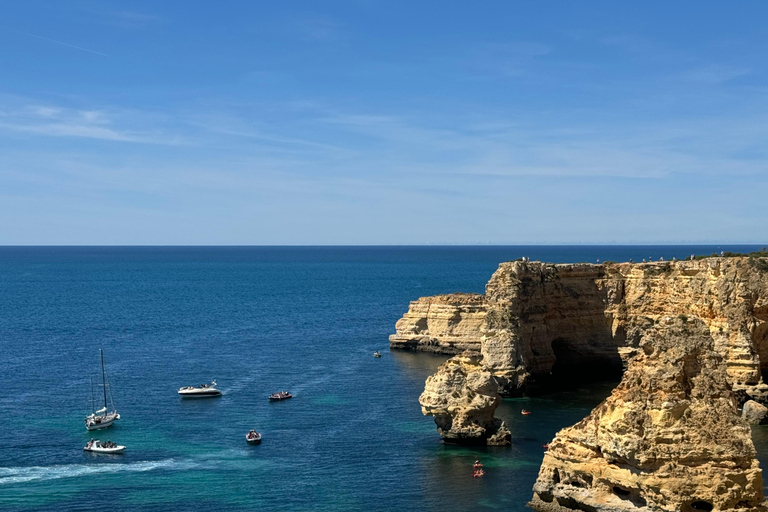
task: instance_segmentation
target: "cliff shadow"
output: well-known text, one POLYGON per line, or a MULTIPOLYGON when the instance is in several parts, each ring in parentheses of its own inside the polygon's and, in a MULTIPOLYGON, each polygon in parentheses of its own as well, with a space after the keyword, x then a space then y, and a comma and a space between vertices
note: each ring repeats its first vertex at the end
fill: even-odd
POLYGON ((626 344, 626 335, 622 329, 612 332, 613 317, 608 311, 609 300, 607 290, 596 282, 599 276, 592 274, 572 274, 539 284, 531 295, 531 301, 523 307, 520 315, 521 323, 518 331, 523 339, 527 338, 528 353, 523 355, 532 376, 525 389, 525 394, 539 394, 565 389, 577 385, 606 381, 617 382, 622 377, 624 366, 618 349, 626 344))

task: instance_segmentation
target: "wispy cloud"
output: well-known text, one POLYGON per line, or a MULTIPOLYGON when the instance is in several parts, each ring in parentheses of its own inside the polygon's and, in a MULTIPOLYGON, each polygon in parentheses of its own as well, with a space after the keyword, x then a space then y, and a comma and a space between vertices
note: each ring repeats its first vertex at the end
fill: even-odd
POLYGON ((497 42, 478 44, 466 51, 465 64, 476 71, 473 78, 485 78, 501 76, 506 77, 521 77, 531 75, 534 64, 536 60, 552 52, 552 47, 541 43, 528 41, 497 42), (482 74, 477 77, 477 73, 482 74))
POLYGON ((183 141, 179 135, 169 135, 145 125, 150 125, 148 115, 129 111, 116 111, 74 108, 35 103, 15 98, 6 97, 4 102, 0 98, 0 130, 54 137, 67 137, 88 138, 108 141, 176 145, 183 141))
POLYGON ((158 21, 160 19, 156 16, 134 11, 121 10, 109 13, 109 17, 113 23, 124 28, 136 29, 145 27, 158 21))
POLYGON ((132 30, 144 28, 160 21, 159 17, 155 15, 128 9, 125 9, 122 2, 95 2, 86 0, 78 3, 78 10, 86 16, 89 23, 97 23, 132 30))
POLYGON ((104 53, 82 47, 56 40, 20 31, 15 31, 19 34, 29 37, 53 43, 54 44, 71 48, 97 55, 105 57, 109 57, 109 55, 104 53))
POLYGON ((751 69, 744 67, 722 64, 711 64, 687 70, 679 74, 678 78, 684 81, 689 81, 707 84, 718 84, 730 81, 749 74, 751 69))
POLYGON ((338 21, 326 16, 313 15, 302 17, 296 20, 293 25, 294 31, 307 41, 328 41, 341 39, 342 33, 342 26, 338 21))

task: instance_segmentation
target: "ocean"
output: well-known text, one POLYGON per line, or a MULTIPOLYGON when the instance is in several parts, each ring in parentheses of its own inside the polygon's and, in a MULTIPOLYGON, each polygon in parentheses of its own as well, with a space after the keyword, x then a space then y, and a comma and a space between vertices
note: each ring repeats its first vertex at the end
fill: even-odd
MULTIPOLYGON (((614 383, 601 383, 534 398, 506 399, 497 412, 511 428, 513 440, 510 448, 461 448, 442 444, 431 418, 421 415, 418 399, 426 379, 446 357, 388 350, 388 337, 410 302, 421 296, 453 292, 480 292, 500 262, 523 256, 553 262, 659 259, 725 251, 758 251, 760 246, 715 246, 244 247, 0 247, 0 497, 1 511, 189 511, 403 511, 524 510, 543 455, 542 447, 559 429, 577 422, 610 393, 614 383), (115 404, 122 419, 106 431, 86 432, 82 419, 90 411, 91 379, 100 380, 99 349, 103 349, 115 404), (225 395, 216 399, 181 400, 177 388, 205 383, 215 378, 225 395), (81 450, 91 436, 128 446, 124 455, 92 455, 81 450), (243 437, 252 428, 263 433, 262 445, 249 446, 243 437), (481 479, 472 478, 472 463, 479 457, 489 472, 481 479), (282 402, 267 402, 268 394, 285 389, 295 397, 282 402), (522 407, 533 411, 530 416, 519 415, 522 407)), ((754 436, 764 468, 768 452, 768 434, 758 426, 754 436)))

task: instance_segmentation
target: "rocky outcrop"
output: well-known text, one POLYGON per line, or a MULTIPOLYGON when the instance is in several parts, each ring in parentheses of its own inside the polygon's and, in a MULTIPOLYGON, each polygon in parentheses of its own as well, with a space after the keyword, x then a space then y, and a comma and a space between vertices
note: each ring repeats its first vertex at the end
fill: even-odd
POLYGON ((484 296, 477 294, 467 294, 458 293, 429 297, 423 297, 411 303, 408 312, 396 323, 396 334, 390 336, 390 346, 394 348, 409 349, 449 354, 457 354, 469 349, 479 350, 486 313, 484 296))
POLYGON ((753 400, 748 400, 743 406, 742 417, 747 423, 756 425, 768 423, 768 407, 765 406, 753 400))
POLYGON ((440 366, 437 373, 427 379, 424 391, 419 399, 423 414, 433 416, 439 432, 445 443, 455 444, 510 445, 511 435, 502 421, 494 417, 494 412, 501 401, 497 384, 491 373, 481 365, 482 356, 478 352, 467 351, 450 359, 440 366))
POLYGON ((396 333, 390 337, 391 347, 434 351, 453 354, 469 347, 482 352, 484 365, 497 379, 505 396, 586 376, 598 378, 608 374, 621 375, 622 356, 637 347, 645 332, 665 317, 700 318, 708 328, 717 350, 725 359, 729 378, 741 403, 749 398, 768 403, 768 387, 762 382, 761 371, 768 371, 768 264, 764 258, 723 258, 713 257, 694 261, 593 264, 552 264, 522 261, 502 263, 489 281, 484 295, 458 294, 422 298, 411 303, 409 310, 396 326, 396 333))
POLYGON ((545 454, 530 506, 544 512, 583 510, 598 512, 633 511, 682 511, 762 510, 762 480, 748 426, 739 416, 735 398, 727 379, 727 367, 711 333, 711 326, 702 320, 666 317, 643 330, 622 381, 609 397, 581 422, 558 433, 545 454))

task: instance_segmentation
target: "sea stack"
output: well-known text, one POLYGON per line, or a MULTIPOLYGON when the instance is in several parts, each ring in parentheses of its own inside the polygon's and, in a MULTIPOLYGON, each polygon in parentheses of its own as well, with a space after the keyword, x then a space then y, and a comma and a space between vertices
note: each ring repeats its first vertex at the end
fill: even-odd
POLYGON ((433 416, 439 432, 445 443, 467 445, 509 445, 511 441, 511 434, 502 421, 494 417, 494 413, 501 401, 498 386, 492 374, 481 365, 482 355, 473 351, 465 351, 442 364, 436 373, 427 379, 424 390, 419 399, 423 414, 433 416))
POLYGON ((763 511, 763 483, 748 425, 739 415, 735 396, 729 383, 726 362, 716 349, 710 327, 696 318, 665 317, 646 329, 619 385, 608 398, 579 423, 558 433, 546 452, 529 506, 541 512, 561 512, 575 510, 602 512, 631 511, 658 511, 679 512, 745 510, 763 511))

